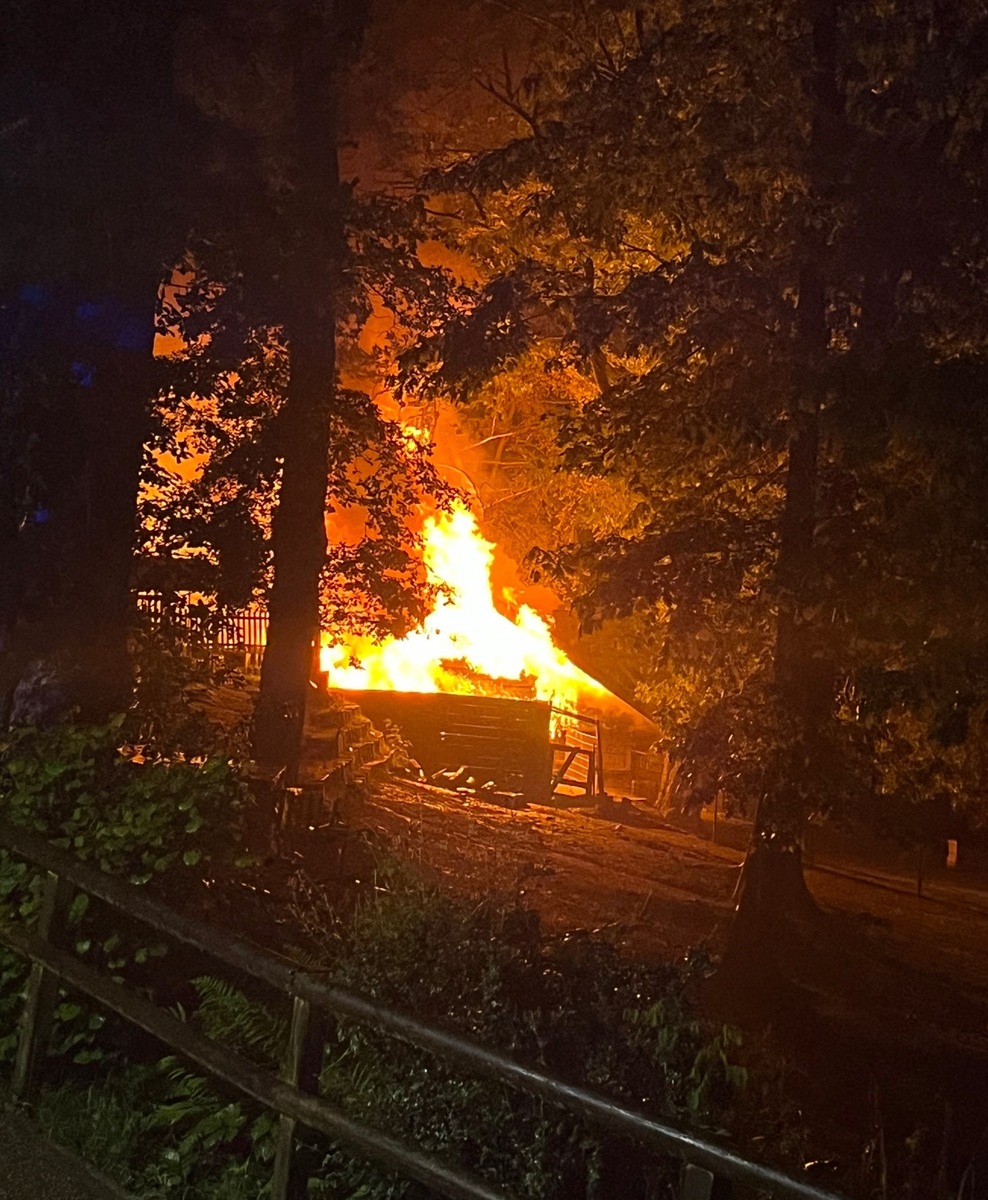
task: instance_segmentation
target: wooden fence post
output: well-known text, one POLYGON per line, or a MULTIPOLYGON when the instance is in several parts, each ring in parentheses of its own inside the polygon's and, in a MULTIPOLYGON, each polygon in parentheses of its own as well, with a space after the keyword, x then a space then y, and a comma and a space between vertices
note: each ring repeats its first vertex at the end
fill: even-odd
MULTIPOLYGON (((322 1012, 313 1013, 310 1002, 296 995, 293 999, 293 1010, 287 1046, 279 1077, 285 1082, 302 1090, 317 1093, 325 1046, 326 1022, 322 1012)), ((296 1160, 296 1119, 282 1115, 279 1120, 271 1193, 271 1200, 304 1200, 308 1189, 307 1173, 296 1160)))
POLYGON ((727 1180, 717 1178, 709 1170, 688 1163, 684 1168, 681 1181, 680 1200, 729 1200, 731 1192, 730 1185, 727 1180))
MULTIPOLYGON (((13 1070, 12 1091, 16 1101, 29 1105, 33 1102, 36 1089, 35 1070, 39 1059, 45 1053, 50 1035, 59 989, 59 980, 39 963, 32 963, 26 989, 19 1042, 13 1070)), ((74 889, 70 883, 55 873, 48 871, 44 881, 41 907, 35 932, 40 939, 58 944, 63 936, 69 908, 74 889)))

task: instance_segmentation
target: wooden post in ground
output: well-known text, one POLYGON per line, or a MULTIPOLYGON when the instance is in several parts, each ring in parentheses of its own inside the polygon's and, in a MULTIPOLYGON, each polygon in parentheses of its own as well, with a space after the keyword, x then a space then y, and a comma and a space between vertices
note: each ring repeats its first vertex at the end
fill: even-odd
POLYGON ((600 796, 606 795, 604 773, 604 760, 601 733, 601 724, 599 719, 595 720, 596 740, 596 759, 597 791, 600 796))
MULTIPOLYGON (((317 1093, 325 1045, 325 1022, 322 1012, 313 1013, 309 1000, 295 995, 288 1041, 279 1077, 285 1082, 304 1091, 317 1093)), ((308 1190, 307 1173, 297 1160, 296 1149, 296 1119, 281 1114, 279 1121, 270 1200, 304 1200, 308 1190)))
MULTIPOLYGON (((47 1047, 59 992, 59 979, 39 963, 32 963, 25 996, 20 1036, 13 1072, 12 1091, 16 1100, 25 1105, 32 1104, 36 1091, 36 1068, 47 1047)), ((46 875, 43 887, 42 902, 35 933, 42 940, 58 944, 64 934, 70 904, 74 890, 71 884, 50 870, 46 875)))
POLYGON ((709 1170, 688 1163, 684 1168, 681 1181, 680 1200, 729 1200, 731 1192, 730 1185, 727 1180, 717 1178, 709 1170))

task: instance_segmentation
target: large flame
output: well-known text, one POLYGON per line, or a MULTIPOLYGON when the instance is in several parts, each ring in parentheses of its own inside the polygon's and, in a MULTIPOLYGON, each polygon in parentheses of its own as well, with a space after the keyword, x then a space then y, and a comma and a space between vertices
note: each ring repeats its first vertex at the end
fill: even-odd
POLYGON ((536 697, 573 710, 585 700, 604 696, 607 690, 573 664, 553 642, 547 622, 529 606, 519 605, 513 621, 498 611, 494 603, 491 579, 494 546, 482 537, 468 507, 458 502, 450 513, 427 518, 423 531, 424 548, 423 561, 430 582, 442 588, 437 605, 422 624, 403 638, 376 644, 368 639, 353 638, 340 645, 323 647, 320 660, 330 686, 354 690, 375 689, 426 692, 496 692, 496 680, 529 682, 536 697))

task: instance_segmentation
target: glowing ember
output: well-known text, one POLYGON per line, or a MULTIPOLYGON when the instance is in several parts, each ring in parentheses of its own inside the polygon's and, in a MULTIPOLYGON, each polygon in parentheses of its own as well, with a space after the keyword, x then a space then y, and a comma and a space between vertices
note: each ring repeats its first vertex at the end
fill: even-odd
POLYGON ((494 547, 481 536, 472 513, 459 503, 450 514, 427 519, 424 529, 424 563, 430 581, 445 589, 432 613, 406 637, 375 644, 368 639, 349 639, 345 644, 323 647, 320 660, 330 686, 355 690, 375 689, 426 692, 459 692, 490 693, 496 689, 495 680, 531 680, 536 697, 573 709, 586 697, 602 698, 606 690, 567 659, 554 644, 545 620, 525 604, 520 606, 513 621, 498 611, 494 604, 490 574, 494 547))

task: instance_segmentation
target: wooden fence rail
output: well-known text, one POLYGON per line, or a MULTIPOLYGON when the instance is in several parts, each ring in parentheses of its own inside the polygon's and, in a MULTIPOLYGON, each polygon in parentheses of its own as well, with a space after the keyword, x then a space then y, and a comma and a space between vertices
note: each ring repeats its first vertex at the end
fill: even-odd
POLYGON ((271 1195, 274 1200, 301 1200, 307 1188, 295 1158, 296 1126, 306 1126, 451 1200, 508 1200, 502 1192, 458 1167, 447 1164, 383 1132, 356 1121, 316 1094, 329 1014, 362 1022, 432 1053, 446 1063, 541 1098, 586 1119, 591 1124, 682 1162, 681 1200, 706 1200, 728 1196, 731 1182, 778 1200, 841 1200, 836 1195, 741 1157, 729 1148, 662 1123, 589 1090, 556 1079, 463 1036, 432 1026, 311 976, 233 936, 183 916, 143 891, 78 861, 27 830, 0 822, 0 845, 45 873, 44 904, 33 929, 0 924, 0 941, 32 963, 14 1072, 14 1094, 30 1103, 38 1060, 43 1055, 60 987, 74 988, 157 1038, 178 1053, 280 1116, 271 1195), (77 958, 59 943, 74 892, 84 892, 163 935, 178 940, 291 998, 292 1018, 281 1069, 277 1076, 198 1033, 183 1021, 77 958))

